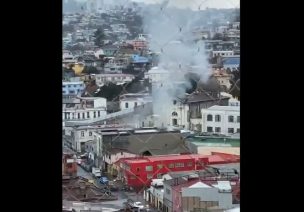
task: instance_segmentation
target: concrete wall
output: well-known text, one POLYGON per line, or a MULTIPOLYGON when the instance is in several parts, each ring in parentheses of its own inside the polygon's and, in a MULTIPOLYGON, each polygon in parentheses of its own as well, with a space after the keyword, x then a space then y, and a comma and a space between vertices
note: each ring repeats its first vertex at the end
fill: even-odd
POLYGON ((240 124, 241 123, 237 122, 237 117, 240 116, 240 112, 238 111, 229 111, 219 110, 215 111, 215 110, 202 109, 202 132, 207 132, 207 127, 212 127, 214 133, 215 131, 215 127, 219 127, 221 128, 221 132, 220 133, 225 135, 229 135, 232 133, 228 133, 228 128, 232 128, 234 129, 234 133, 236 133, 239 128, 240 130, 240 124), (215 115, 220 115, 221 119, 219 122, 216 122, 215 119, 215 115), (207 118, 208 114, 211 114, 213 118, 212 117, 212 121, 207 121, 207 118), (228 119, 229 116, 233 116, 234 117, 234 121, 233 122, 229 122, 228 119))
POLYGON ((137 103, 137 106, 142 105, 148 102, 149 102, 151 101, 147 101, 142 98, 137 98, 136 100, 134 99, 135 100, 131 99, 126 99, 120 100, 120 109, 122 110, 126 109, 133 108, 135 107, 135 103, 137 103), (128 103, 128 107, 126 107, 126 103, 128 103))
POLYGON ((91 109, 64 109, 64 111, 62 113, 62 119, 65 120, 85 120, 94 118, 94 114, 95 114, 95 118, 106 116, 107 112, 104 108, 99 108, 95 109, 93 108, 91 109))
POLYGON ((199 197, 201 201, 210 201, 219 202, 219 207, 223 209, 227 209, 232 208, 232 193, 223 193, 219 192, 217 188, 212 187, 210 188, 182 188, 182 196, 185 197, 199 197))
POLYGON ((89 129, 84 129, 82 130, 73 130, 72 142, 72 146, 77 152, 81 152, 81 143, 84 143, 90 140, 93 140, 93 132, 97 130, 89 129))
POLYGON ((106 98, 97 98, 99 99, 94 99, 94 108, 102 107, 105 108, 107 107, 107 102, 106 98))

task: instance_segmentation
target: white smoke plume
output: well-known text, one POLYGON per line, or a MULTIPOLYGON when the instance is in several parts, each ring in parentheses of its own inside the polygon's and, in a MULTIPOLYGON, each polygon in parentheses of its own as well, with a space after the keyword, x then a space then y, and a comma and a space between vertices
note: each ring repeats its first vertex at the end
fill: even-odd
MULTIPOLYGON (((192 66, 198 67, 194 70, 199 76, 201 81, 207 81, 210 75, 210 70, 208 66, 207 56, 204 50, 203 42, 194 42, 193 32, 200 20, 199 12, 195 12, 192 10, 186 8, 180 9, 174 6, 170 0, 165 0, 159 6, 151 7, 146 7, 143 12, 144 32, 151 36, 151 40, 149 46, 152 51, 161 53, 160 54, 159 70, 164 70, 168 72, 168 78, 164 82, 152 87, 153 105, 154 114, 158 117, 157 123, 158 127, 167 127, 168 121, 171 117, 173 101, 177 96, 180 97, 185 94, 186 89, 190 87, 190 82, 185 78, 185 74, 189 71, 189 67, 192 66)), ((180 4, 185 1, 179 1, 180 4)))

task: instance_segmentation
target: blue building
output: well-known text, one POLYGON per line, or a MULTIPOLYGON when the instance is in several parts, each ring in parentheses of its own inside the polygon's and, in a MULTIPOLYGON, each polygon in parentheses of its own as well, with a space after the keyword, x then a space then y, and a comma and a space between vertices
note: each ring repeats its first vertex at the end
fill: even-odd
POLYGON ((133 63, 148 63, 149 61, 147 57, 145 57, 138 55, 135 54, 131 56, 132 62, 133 63))
POLYGON ((238 56, 233 56, 231 57, 224 57, 222 60, 222 64, 225 69, 230 68, 230 69, 237 68, 240 66, 240 57, 238 56))
POLYGON ((75 82, 63 82, 62 87, 62 94, 80 94, 84 91, 85 87, 85 85, 83 81, 77 81, 75 82))

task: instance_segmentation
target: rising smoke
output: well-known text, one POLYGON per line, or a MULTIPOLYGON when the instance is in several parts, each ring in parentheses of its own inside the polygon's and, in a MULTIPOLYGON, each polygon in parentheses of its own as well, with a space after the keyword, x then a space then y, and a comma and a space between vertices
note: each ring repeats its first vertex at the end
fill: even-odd
MULTIPOLYGON (((202 41, 196 42, 193 36, 193 32, 197 26, 196 23, 200 22, 199 12, 195 12, 187 8, 180 9, 176 7, 169 0, 165 0, 160 6, 152 7, 146 7, 143 11, 143 15, 144 31, 151 36, 151 40, 149 46, 152 51, 160 53, 159 71, 168 72, 167 79, 162 82, 152 86, 153 106, 153 112, 158 118, 154 123, 159 127, 166 127, 169 123, 172 111, 173 101, 177 99, 176 97, 183 97, 187 89, 192 86, 190 82, 184 75, 190 70, 190 67, 197 67, 191 72, 195 72, 203 82, 207 81, 210 75, 210 70, 208 66, 207 56, 204 50, 204 45, 202 41)), ((186 1, 179 1, 180 3, 184 3, 186 1)))

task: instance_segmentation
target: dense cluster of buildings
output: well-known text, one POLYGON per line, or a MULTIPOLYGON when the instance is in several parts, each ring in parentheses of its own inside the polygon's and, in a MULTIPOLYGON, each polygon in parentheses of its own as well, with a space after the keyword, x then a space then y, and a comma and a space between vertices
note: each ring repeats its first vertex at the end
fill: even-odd
MULTIPOLYGON (((83 161, 90 170, 94 167, 100 168, 103 172, 121 182, 126 186, 142 192, 144 199, 152 206, 162 211, 169 212, 196 211, 222 211, 238 207, 240 174, 239 170, 240 154, 240 105, 239 96, 232 94, 240 62, 240 43, 239 22, 227 22, 220 14, 213 17, 219 23, 215 26, 208 22, 204 26, 193 29, 190 39, 203 41, 208 58, 210 74, 208 82, 197 81, 192 92, 176 95, 161 107, 163 102, 159 101, 162 92, 183 85, 173 81, 172 71, 158 65, 163 52, 153 52, 149 46, 153 38, 142 31, 138 19, 139 4, 130 4, 123 8, 92 0, 86 4, 85 10, 74 13, 66 13, 63 17, 63 50, 62 67, 63 77, 62 90, 63 98, 62 105, 63 137, 70 149, 80 155, 87 154, 87 160, 83 161), (115 98, 101 97, 103 88, 110 85, 115 89, 121 86, 122 90, 115 98), (138 83, 132 87, 135 92, 126 92, 126 85, 138 83)), ((63 172, 75 174, 75 159, 66 153, 63 158, 63 172)), ((193 74, 196 67, 184 66, 182 71, 193 74)))

